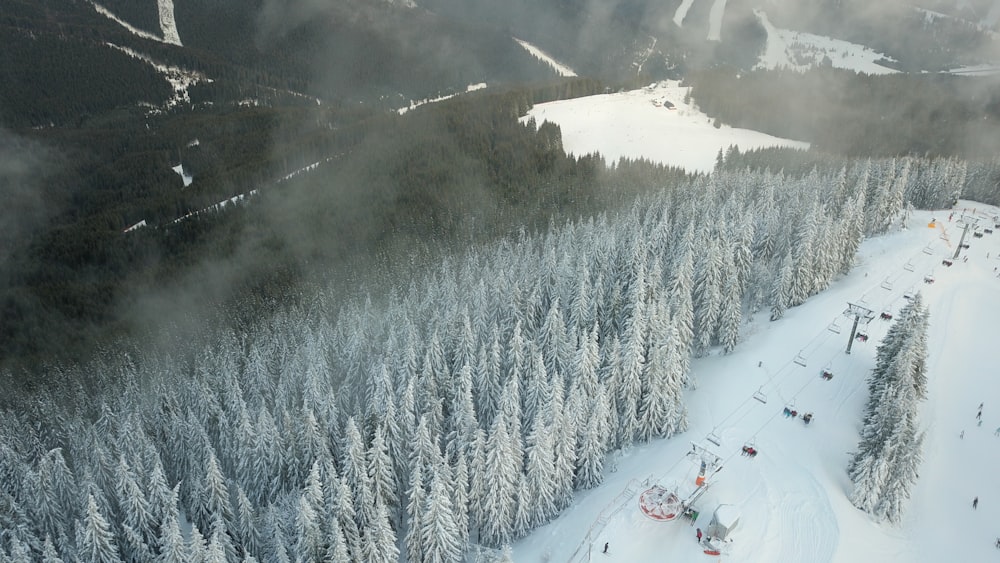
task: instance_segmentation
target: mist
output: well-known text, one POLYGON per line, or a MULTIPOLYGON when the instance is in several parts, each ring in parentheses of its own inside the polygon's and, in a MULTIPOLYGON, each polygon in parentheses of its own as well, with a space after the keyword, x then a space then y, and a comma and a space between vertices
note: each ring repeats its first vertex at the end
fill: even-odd
POLYGON ((0 208, 0 271, 7 275, 4 267, 21 240, 45 224, 47 219, 56 214, 56 203, 45 196, 43 189, 46 179, 51 173, 54 163, 53 155, 40 143, 24 138, 0 127, 0 199, 3 203, 0 208))

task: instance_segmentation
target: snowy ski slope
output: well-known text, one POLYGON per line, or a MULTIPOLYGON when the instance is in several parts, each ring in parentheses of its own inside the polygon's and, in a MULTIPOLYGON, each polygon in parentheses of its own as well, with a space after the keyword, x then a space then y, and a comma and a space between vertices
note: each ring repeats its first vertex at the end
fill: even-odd
POLYGON ((994 545, 1000 533, 1000 492, 994 475, 1000 459, 1000 382, 993 372, 999 360, 994 325, 1000 317, 1000 279, 994 269, 1000 266, 1000 233, 965 240, 971 247, 949 268, 940 261, 952 256, 962 232, 956 224, 963 206, 990 227, 1000 209, 962 201, 952 222, 947 211, 915 212, 905 230, 864 242, 854 271, 772 324, 762 312, 746 327, 744 343, 730 356, 715 355, 692 362, 692 374, 697 387, 688 392, 690 430, 683 435, 630 449, 610 466, 618 466, 600 487, 578 494, 574 504, 559 518, 514 545, 514 561, 709 561, 716 559, 702 554, 688 521, 657 522, 638 510, 637 496, 651 484, 693 479, 697 472, 685 456, 692 441, 707 445, 726 462, 699 505, 703 512, 695 524, 704 529, 716 505, 731 504, 743 514, 723 562, 849 562, 986 561, 1000 557, 994 545), (874 352, 891 323, 877 318, 868 325, 869 342, 855 342, 851 355, 845 354, 851 321, 842 315, 848 302, 861 303, 876 312, 898 313, 908 291, 921 291, 930 312, 928 375, 930 398, 923 404, 920 422, 927 435, 920 476, 900 527, 874 523, 847 501, 851 485, 846 473, 847 460, 858 443, 868 373, 874 365, 874 352), (798 411, 815 413, 811 426, 781 415, 784 404, 793 402, 798 411), (741 446, 751 439, 760 453, 754 460, 741 455, 741 446), (721 448, 704 441, 711 431, 721 436, 721 448), (984 401, 982 427, 975 424, 976 407, 984 401), (755 390, 766 394, 767 404, 752 399, 755 390), (819 376, 825 367, 835 374, 829 382, 819 376), (792 361, 799 353, 806 360, 804 368, 792 361), (937 279, 932 285, 922 282, 928 273, 937 279), (834 321, 842 330, 837 334, 828 329, 834 321), (973 511, 970 501, 978 495, 979 507, 973 511), (927 228, 932 217, 938 220, 935 228, 927 228), (609 554, 599 554, 607 541, 609 554))

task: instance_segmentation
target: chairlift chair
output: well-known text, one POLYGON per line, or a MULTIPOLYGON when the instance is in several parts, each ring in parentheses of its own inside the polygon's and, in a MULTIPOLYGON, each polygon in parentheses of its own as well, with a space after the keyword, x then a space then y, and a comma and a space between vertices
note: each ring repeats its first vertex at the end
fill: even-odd
POLYGON ((807 366, 806 359, 803 355, 802 355, 800 350, 800 352, 792 359, 794 363, 803 367, 807 366))
POLYGON ((929 255, 933 254, 933 252, 931 248, 929 247, 932 245, 928 245, 922 249, 922 252, 929 255))
POLYGON ((891 282, 888 277, 882 281, 880 285, 882 289, 888 290, 892 290, 893 287, 891 282))
POLYGON ((907 261, 907 262, 904 266, 904 270, 911 272, 915 271, 915 267, 912 263, 912 261, 907 261))
POLYGON ((763 391, 761 386, 758 390, 753 393, 753 399, 754 399, 763 404, 767 404, 767 399, 766 395, 763 391))
POLYGON ((715 432, 715 428, 712 431, 708 433, 705 439, 709 442, 721 447, 721 437, 715 432))
POLYGON ((841 330, 841 328, 837 323, 835 319, 828 327, 828 330, 834 333, 835 334, 840 334, 841 330))

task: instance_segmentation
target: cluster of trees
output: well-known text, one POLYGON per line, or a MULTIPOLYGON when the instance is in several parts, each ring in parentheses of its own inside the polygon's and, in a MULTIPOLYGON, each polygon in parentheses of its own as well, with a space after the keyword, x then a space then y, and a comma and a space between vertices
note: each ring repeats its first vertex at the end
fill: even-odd
POLYGON ((745 72, 730 68, 718 68, 690 74, 685 80, 692 88, 692 96, 704 112, 724 122, 785 137, 809 141, 818 150, 857 157, 899 156, 903 155, 956 156, 968 159, 991 160, 1000 152, 1000 95, 996 77, 972 77, 943 74, 903 74, 872 76, 830 67, 819 67, 803 73, 787 70, 745 72))
POLYGON ((906 305, 878 348, 875 367, 868 381, 869 399, 864 412, 862 438, 849 466, 849 475, 854 484, 851 500, 856 507, 871 514, 877 519, 897 523, 901 518, 905 501, 909 498, 912 485, 916 482, 922 455, 923 433, 919 431, 918 417, 920 401, 925 400, 927 393, 927 378, 926 371, 928 312, 919 293, 906 305))
MULTIPOLYGON (((551 215, 588 213, 627 195, 596 189, 606 167, 598 156, 568 158, 562 150, 559 128, 518 123, 533 101, 604 91, 599 81, 580 79, 557 86, 547 84, 500 94, 486 92, 420 108, 402 116, 344 105, 239 108, 222 111, 201 107, 140 119, 125 116, 96 128, 23 130, 9 137, 34 145, 45 158, 16 178, 4 174, 3 181, 23 192, 30 183, 35 198, 46 203, 46 212, 30 235, 5 238, 8 276, 0 280, 0 358, 34 361, 49 354, 81 353, 92 346, 92 329, 112 326, 122 303, 153 280, 165 285, 188 274, 192 265, 205 260, 238 262, 237 249, 253 264, 235 263, 237 294, 247 281, 263 276, 255 265, 272 263, 279 272, 297 271, 299 258, 332 270, 415 238, 443 243, 462 237, 492 238, 524 224, 545 224, 551 215), (260 194, 252 205, 174 223, 179 218, 255 188, 260 194), (172 168, 179 160, 196 181, 186 188, 172 168), (318 161, 324 164, 316 170, 279 183, 277 179, 318 161), (123 235, 124 229, 144 219, 149 228, 123 235), (307 238, 299 230, 306 221, 315 227, 307 238)), ((290 293, 286 285, 272 290, 274 296, 290 293)), ((3 160, 18 158, 14 152, 3 149, 3 160)))
MULTIPOLYGON (((746 170, 694 178, 636 202, 627 213, 569 222, 540 235, 527 234, 473 247, 387 296, 352 301, 316 296, 244 327, 216 334, 203 349, 165 353, 109 351, 104 362, 57 371, 65 388, 0 413, 0 553, 63 560, 269 560, 392 561, 404 552, 410 561, 457 561, 477 545, 498 548, 549 520, 568 506, 574 490, 600 484, 606 454, 636 442, 670 437, 688 424, 682 397, 691 357, 736 346, 745 315, 779 301, 788 306, 820 290, 853 261, 854 250, 864 235, 885 231, 904 207, 898 191, 874 189, 882 181, 894 186, 921 162, 864 163, 831 175, 816 173, 797 178, 746 170)), ((636 163, 623 163, 622 169, 636 174, 636 163)))

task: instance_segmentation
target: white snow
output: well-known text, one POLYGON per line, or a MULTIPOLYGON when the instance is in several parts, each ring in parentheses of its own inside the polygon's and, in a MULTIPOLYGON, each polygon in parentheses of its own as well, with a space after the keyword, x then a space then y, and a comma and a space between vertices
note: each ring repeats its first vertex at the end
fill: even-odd
POLYGON ((157 0, 159 19, 164 42, 180 46, 182 45, 175 21, 173 0, 157 0))
POLYGON ((149 32, 137 28, 128 23, 117 16, 109 10, 96 2, 90 1, 91 4, 97 12, 123 27, 131 33, 139 37, 165 43, 164 39, 149 32))
POLYGON ((130 48, 106 42, 109 47, 119 50, 152 66, 170 83, 174 91, 174 96, 166 102, 166 107, 170 108, 182 103, 190 103, 188 92, 189 87, 200 82, 213 82, 202 73, 171 65, 167 65, 156 61, 149 56, 138 52, 130 48))
POLYGON ((181 176, 183 183, 183 187, 188 187, 193 181, 193 176, 186 172, 182 164, 179 164, 171 168, 176 173, 181 176))
POLYGON ((722 22, 725 10, 727 0, 714 0, 714 1, 710 9, 709 28, 707 39, 711 41, 721 41, 721 34, 722 22))
MULTIPOLYGON (((998 359, 994 327, 1000 317, 1000 281, 993 269, 1000 265, 1000 234, 965 239, 972 247, 948 269, 941 265, 942 258, 952 257, 961 232, 945 211, 924 211, 913 214, 905 230, 863 242, 856 268, 825 291, 787 312, 782 320, 770 323, 763 312, 746 325, 744 341, 731 356, 714 355, 692 362, 693 388, 687 392, 690 429, 681 435, 632 448, 608 463, 605 484, 579 494, 562 516, 513 545, 514 561, 708 561, 695 540, 695 526, 704 530, 719 504, 731 505, 741 517, 721 560, 748 563, 784 562, 981 561, 996 560, 1000 495, 995 473, 1000 459, 1000 380, 994 373, 998 359), (861 303, 875 311, 897 313, 905 302, 904 291, 921 290, 930 313, 928 392, 919 420, 927 435, 919 478, 900 525, 877 524, 850 504, 846 464, 858 441, 863 406, 867 398, 866 378, 874 364, 874 352, 891 323, 875 319, 866 328, 870 341, 854 343, 851 355, 844 354, 852 325, 842 314, 848 302, 861 303), (654 521, 638 509, 637 497, 652 484, 694 479, 698 468, 686 455, 692 442, 705 444, 726 461, 698 505, 699 520, 654 521), (815 413, 811 425, 781 415, 784 404, 793 401, 798 411, 815 413), (742 446, 751 439, 760 454, 753 459, 740 455, 742 446), (982 427, 975 424, 978 403, 985 402, 982 427), (722 437, 721 448, 705 440, 710 431, 722 437), (766 394, 766 405, 751 398, 758 389, 766 394), (835 373, 829 382, 819 377, 823 367, 835 373), (807 360, 804 368, 791 361, 799 352, 807 360), (932 272, 938 281, 930 286, 921 280, 932 272), (827 329, 834 320, 843 330, 838 335, 827 329), (978 495, 979 507, 973 511, 971 501, 978 495), (936 228, 927 228, 932 217, 938 220, 936 228), (909 260, 915 267, 912 272, 903 267, 909 260), (880 287, 887 278, 892 290, 880 287), (608 555, 600 555, 607 541, 608 555)), ((1000 209, 963 201, 957 207, 977 208, 979 217, 991 226, 1000 209)))
MULTIPOLYGON (((409 105, 403 108, 399 108, 396 110, 398 114, 402 115, 409 111, 425 104, 438 102, 453 98, 459 94, 451 94, 439 96, 434 98, 419 100, 410 100, 409 105)), ((487 88, 487 83, 481 82, 482 83, 470 84, 466 87, 465 93, 476 91, 487 88)))
POLYGON ((742 150, 773 146, 808 148, 808 143, 779 138, 755 131, 724 126, 716 129, 707 115, 683 101, 688 90, 675 81, 667 81, 645 89, 538 104, 522 120, 534 118, 538 124, 547 121, 560 125, 565 152, 581 155, 598 152, 604 156, 609 165, 617 162, 621 157, 642 158, 696 172, 710 172, 714 167, 718 151, 735 144, 742 150), (671 102, 676 109, 663 108, 663 100, 671 102))
POLYGON ((682 0, 681 4, 677 8, 673 17, 673 21, 677 26, 681 27, 688 11, 693 4, 694 0, 682 0))
POLYGON ((135 231, 139 229, 147 226, 146 220, 142 220, 130 226, 123 230, 124 233, 127 233, 135 231))
POLYGON ((865 74, 890 74, 898 71, 875 63, 880 59, 892 60, 888 57, 865 46, 823 36, 777 28, 771 23, 763 10, 757 9, 754 12, 767 32, 766 49, 756 68, 786 68, 803 71, 819 64, 826 56, 833 66, 865 74))
POLYGON ((568 66, 558 61, 539 48, 521 39, 514 37, 513 39, 523 48, 533 56, 550 66, 559 76, 568 77, 574 77, 578 75, 568 66))

